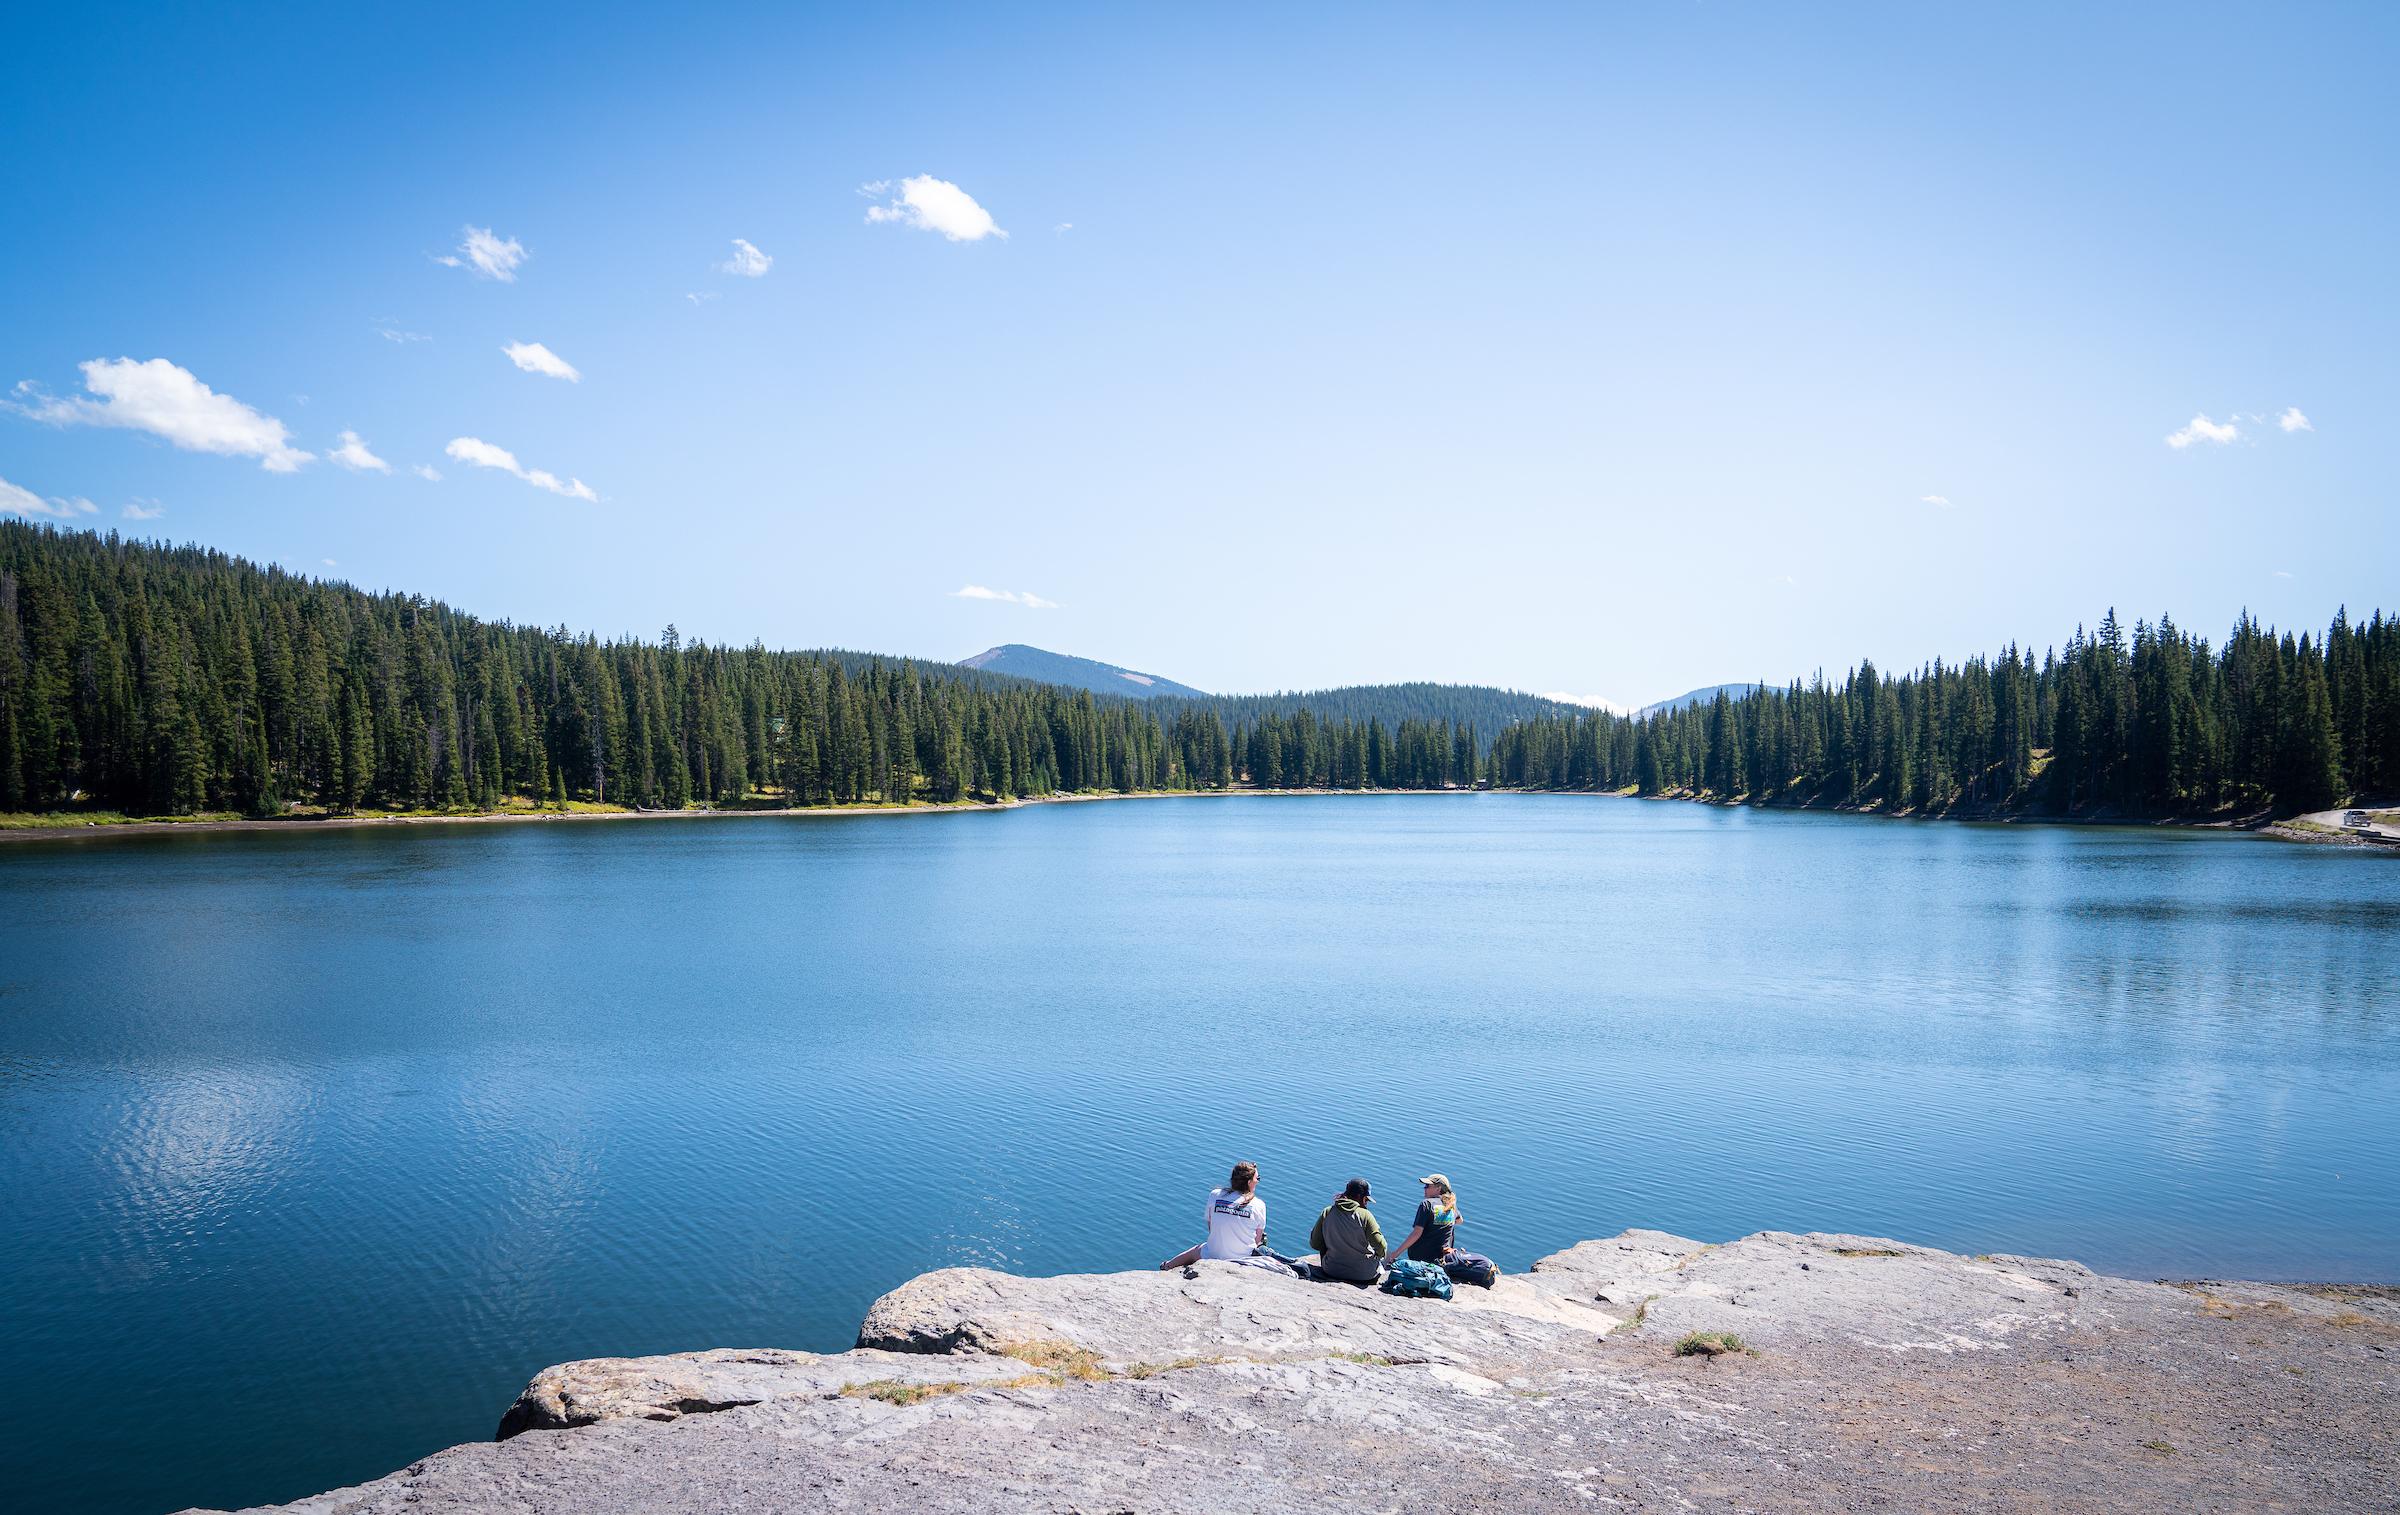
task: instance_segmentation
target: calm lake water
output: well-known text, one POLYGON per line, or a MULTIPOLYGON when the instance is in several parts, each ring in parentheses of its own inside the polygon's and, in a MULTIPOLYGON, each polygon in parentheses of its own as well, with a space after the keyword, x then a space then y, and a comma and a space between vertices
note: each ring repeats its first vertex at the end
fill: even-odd
POLYGON ((1513 1268, 1576 1240, 1642 1224, 1716 1240, 1767 1227, 1882 1233, 1957 1249, 2059 1254, 2134 1275, 2400 1280, 2400 858, 2180 831, 1919 824, 1573 797, 1194 798, 942 816, 489 826, 101 839, 0 848, 0 1379, 16 1387, 0 1477, 14 1508, 138 1512, 287 1498, 381 1474, 446 1443, 487 1436, 525 1378, 556 1360, 729 1345, 841 1349, 873 1296, 924 1269, 962 1263, 1036 1272, 1142 1267, 1197 1239, 1200 1199, 1236 1157, 1262 1164, 1272 1240, 1298 1251, 1313 1211, 1353 1171, 1373 1179, 1389 1227, 1428 1168, 1458 1181, 1468 1244, 1513 1268))

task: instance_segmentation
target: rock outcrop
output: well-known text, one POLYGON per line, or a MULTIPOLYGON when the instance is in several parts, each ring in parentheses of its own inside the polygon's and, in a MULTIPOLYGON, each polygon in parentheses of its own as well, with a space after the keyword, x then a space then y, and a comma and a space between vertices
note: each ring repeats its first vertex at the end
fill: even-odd
POLYGON ((790 1351, 721 1349, 663 1356, 585 1360, 553 1366, 536 1375, 502 1419, 495 1439, 504 1440, 526 1431, 570 1429, 612 1420, 664 1421, 781 1399, 826 1397, 863 1382, 911 1385, 981 1383, 1023 1376, 1025 1364, 1007 1358, 938 1359, 869 1350, 830 1355, 790 1351))
POLYGON ((2400 1486, 2400 1311, 2386 1291, 2145 1283, 2096 1275, 2074 1263, 2001 1256, 1968 1258, 1878 1238, 1762 1233, 1722 1247, 1632 1230, 1579 1245, 1445 1305, 1211 1262, 1189 1277, 1151 1272, 1035 1278, 955 1268, 920 1276, 872 1305, 852 1352, 725 1351, 571 1363, 543 1371, 505 1415, 495 1443, 451 1448, 387 1478, 283 1507, 308 1512, 743 1510, 1282 1511, 1293 1509, 2215 1509, 2372 1507, 2400 1486))

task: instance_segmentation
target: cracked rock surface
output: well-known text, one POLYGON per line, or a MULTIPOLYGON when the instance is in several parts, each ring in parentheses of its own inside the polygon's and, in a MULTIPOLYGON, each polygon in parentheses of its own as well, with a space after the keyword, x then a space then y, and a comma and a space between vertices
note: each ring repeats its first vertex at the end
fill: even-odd
POLYGON ((2400 1304, 2389 1290, 2132 1282, 2052 1259, 1958 1256, 1881 1238, 1767 1232, 1719 1247, 1643 1230, 1559 1251, 1489 1291, 1461 1287, 1454 1302, 1408 1300, 1211 1262, 1190 1279, 1154 1272, 1031 1278, 958 1268, 923 1275, 874 1303, 851 1352, 721 1351, 564 1364, 540 1373, 502 1419, 499 1440, 442 1451, 384 1479, 279 1507, 293 1512, 966 1511, 1286 1512, 1294 1508, 1523 1510, 2400 1509, 2400 1304), (1712 1358, 1674 1350, 1692 1332, 1735 1332, 1742 1345, 1712 1358))

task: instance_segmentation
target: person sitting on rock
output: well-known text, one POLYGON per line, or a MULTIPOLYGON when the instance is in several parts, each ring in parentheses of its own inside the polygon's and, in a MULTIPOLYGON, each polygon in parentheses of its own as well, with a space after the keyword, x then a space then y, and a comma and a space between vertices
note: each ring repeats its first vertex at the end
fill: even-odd
POLYGON ((1347 1182, 1343 1193, 1321 1213, 1311 1230, 1310 1241, 1319 1254, 1318 1272, 1323 1278, 1349 1283, 1362 1288, 1375 1285, 1388 1251, 1378 1223, 1368 1207, 1373 1201, 1367 1180, 1354 1177, 1347 1182))
POLYGON ((1205 1241, 1159 1264, 1160 1271, 1171 1271, 1204 1259, 1242 1261, 1266 1254, 1265 1203, 1257 1194, 1258 1172, 1256 1164, 1246 1161, 1233 1165, 1228 1185, 1211 1191, 1205 1211, 1205 1241))
POLYGON ((1415 1213, 1411 1231, 1393 1250, 1395 1255, 1404 1255, 1411 1260, 1441 1265, 1453 1249, 1455 1230, 1460 1218, 1454 1190, 1445 1175, 1433 1172, 1421 1180, 1424 1196, 1415 1213))

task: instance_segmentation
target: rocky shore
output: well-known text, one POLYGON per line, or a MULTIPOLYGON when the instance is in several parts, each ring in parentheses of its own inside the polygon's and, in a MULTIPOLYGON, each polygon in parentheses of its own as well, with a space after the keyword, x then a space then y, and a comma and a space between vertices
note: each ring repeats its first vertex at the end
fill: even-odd
POLYGON ((874 1303, 849 1353, 732 1350, 563 1364, 536 1375, 487 1443, 451 1448, 377 1481, 278 1507, 295 1512, 952 1511, 1131 1512, 1349 1510, 2339 1510, 2400 1508, 2400 1305, 2392 1290, 2120 1280, 2057 1260, 1952 1254, 1873 1237, 1764 1233, 1722 1246, 1634 1230, 1578 1245, 1451 1302, 1408 1300, 1210 1262, 1189 1277, 1151 1272, 1032 1279, 962 1268, 922 1275, 874 1303))

